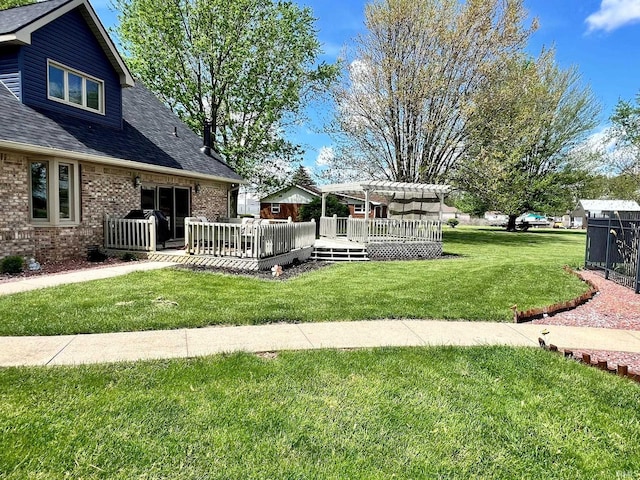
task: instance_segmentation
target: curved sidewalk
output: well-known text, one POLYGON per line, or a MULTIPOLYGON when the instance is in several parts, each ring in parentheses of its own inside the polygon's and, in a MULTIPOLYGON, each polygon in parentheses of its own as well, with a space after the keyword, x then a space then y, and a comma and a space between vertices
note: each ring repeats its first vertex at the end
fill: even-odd
POLYGON ((24 292, 48 287, 108 278, 124 275, 137 271, 142 271, 155 270, 176 265, 174 262, 133 262, 120 265, 78 270, 64 273, 39 275, 19 280, 0 283, 0 296, 24 292))
POLYGON ((450 345, 461 346, 486 345, 505 345, 537 347, 542 330, 548 329, 547 341, 563 349, 613 350, 640 353, 640 331, 595 328, 501 323, 412 320, 379 320, 375 321, 288 324, 276 324, 253 326, 212 327, 193 329, 36 337, 0 337, 0 366, 18 366, 69 365, 168 358, 193 357, 241 351, 256 352, 287 350, 305 350, 327 348, 364 348, 368 347, 450 345))

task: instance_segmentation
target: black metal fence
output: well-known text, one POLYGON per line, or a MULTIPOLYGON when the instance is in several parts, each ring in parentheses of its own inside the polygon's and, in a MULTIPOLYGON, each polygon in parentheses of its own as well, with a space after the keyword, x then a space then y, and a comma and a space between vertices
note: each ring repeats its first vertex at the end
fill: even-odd
POLYGON ((587 236, 585 262, 585 268, 599 269, 605 271, 605 277, 627 287, 634 289, 636 293, 640 293, 640 214, 629 212, 600 217, 591 217, 587 219, 587 236))

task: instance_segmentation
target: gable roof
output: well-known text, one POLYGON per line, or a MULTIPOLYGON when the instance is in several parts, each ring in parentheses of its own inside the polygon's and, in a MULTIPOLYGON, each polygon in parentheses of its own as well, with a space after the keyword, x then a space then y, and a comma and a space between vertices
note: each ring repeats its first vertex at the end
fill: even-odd
POLYGON ((119 73, 121 85, 126 86, 134 86, 134 80, 132 75, 117 50, 113 42, 99 20, 95 12, 87 0, 50 0, 20 7, 16 7, 0 11, 0 44, 6 43, 26 45, 31 43, 31 34, 35 31, 74 9, 79 7, 79 10, 98 41, 113 67, 119 73))
POLYGON ((260 203, 270 198, 292 189, 296 188, 305 192, 311 195, 311 196, 320 197, 320 193, 315 186, 304 186, 297 184, 290 184, 285 186, 271 192, 260 198, 260 203))
POLYGON ((578 207, 582 207, 586 212, 613 212, 617 211, 621 212, 640 211, 640 206, 637 202, 630 200, 593 200, 583 199, 578 202, 578 207))
POLYGON ((129 168, 143 168, 135 163, 146 165, 149 170, 178 174, 180 169, 190 176, 198 176, 226 182, 243 183, 242 178, 225 163, 221 157, 213 152, 211 157, 201 152, 202 140, 139 82, 135 87, 122 89, 123 119, 123 129, 118 129, 85 121, 69 115, 33 108, 23 104, 0 82, 0 108, 4 119, 0 133, 0 147, 27 153, 37 153, 125 166, 129 168))

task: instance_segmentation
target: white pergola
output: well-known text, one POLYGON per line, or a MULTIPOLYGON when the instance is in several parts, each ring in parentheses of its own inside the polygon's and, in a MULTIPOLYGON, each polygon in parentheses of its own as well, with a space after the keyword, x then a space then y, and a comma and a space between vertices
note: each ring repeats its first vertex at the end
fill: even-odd
POLYGON ((357 194, 364 194, 365 199, 365 210, 364 219, 369 218, 369 197, 371 193, 375 193, 383 195, 387 194, 404 193, 435 194, 440 201, 439 218, 442 221, 442 213, 445 195, 450 192, 451 187, 448 185, 409 183, 386 181, 374 181, 376 180, 348 183, 325 185, 319 188, 322 194, 322 216, 326 217, 326 196, 330 193, 357 194))

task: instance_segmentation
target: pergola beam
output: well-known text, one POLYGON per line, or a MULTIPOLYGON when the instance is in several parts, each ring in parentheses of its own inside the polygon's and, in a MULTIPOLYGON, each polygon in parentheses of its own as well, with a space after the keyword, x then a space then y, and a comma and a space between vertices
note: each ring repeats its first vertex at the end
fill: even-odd
POLYGON ((449 193, 452 188, 448 185, 409 183, 384 181, 364 181, 360 182, 335 184, 321 186, 320 190, 323 194, 328 193, 363 193, 367 192, 383 194, 388 193, 392 194, 401 192, 412 193, 433 193, 437 195, 443 195, 449 193))

